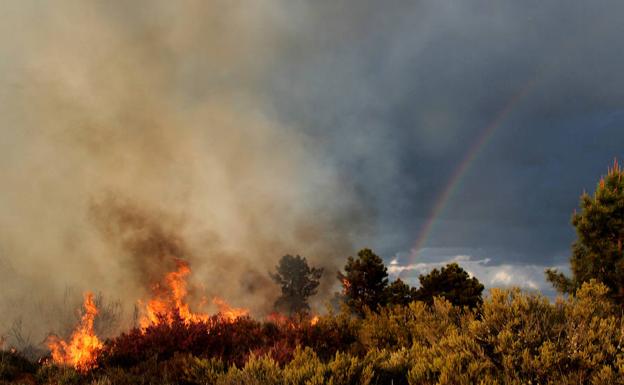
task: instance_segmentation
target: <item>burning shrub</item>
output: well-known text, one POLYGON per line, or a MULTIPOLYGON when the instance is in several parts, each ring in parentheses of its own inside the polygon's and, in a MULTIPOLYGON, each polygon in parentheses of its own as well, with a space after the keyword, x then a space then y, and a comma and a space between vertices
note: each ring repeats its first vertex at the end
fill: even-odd
POLYGON ((150 326, 145 329, 136 328, 111 340, 107 341, 101 359, 102 363, 127 367, 135 365, 140 362, 151 357, 156 357, 159 361, 171 358, 176 352, 189 353, 199 357, 209 358, 213 357, 221 359, 225 362, 243 364, 249 351, 266 344, 266 336, 263 332, 262 324, 249 318, 239 318, 233 322, 216 315, 203 322, 195 322, 187 323, 180 317, 172 319, 170 323, 164 322, 150 326))
POLYGON ((102 344, 94 332, 94 321, 98 311, 94 301, 94 297, 92 293, 86 293, 83 306, 85 311, 78 326, 73 332, 69 341, 67 342, 54 335, 50 335, 47 340, 47 344, 51 352, 52 358, 55 363, 63 365, 70 365, 80 371, 87 371, 95 367, 98 353, 102 346, 102 344))

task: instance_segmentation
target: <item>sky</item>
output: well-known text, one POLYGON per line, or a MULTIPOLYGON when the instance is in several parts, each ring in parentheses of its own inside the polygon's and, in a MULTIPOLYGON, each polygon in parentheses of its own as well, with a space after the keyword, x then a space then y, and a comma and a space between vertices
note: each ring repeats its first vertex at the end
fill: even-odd
POLYGON ((320 138, 330 160, 351 179, 375 210, 375 233, 370 245, 403 268, 400 276, 412 279, 442 262, 459 259, 466 268, 490 286, 508 283, 549 290, 542 273, 546 266, 566 267, 574 232, 569 220, 583 190, 591 191, 616 156, 621 158, 624 139, 623 78, 624 52, 619 48, 624 30, 616 15, 624 8, 619 2, 547 1, 421 1, 359 2, 339 1, 307 4, 304 18, 297 25, 291 56, 276 67, 272 84, 278 111, 292 121, 304 122, 305 131, 320 138), (425 240, 416 245, 437 204, 441 205, 425 240), (443 204, 439 200, 447 188, 451 190, 443 204))
POLYGON ((624 52, 619 48, 624 30, 616 15, 624 8, 619 2, 547 1, 417 1, 361 2, 339 1, 307 4, 288 58, 276 69, 271 81, 277 110, 291 122, 304 122, 305 131, 319 138, 328 157, 352 182, 374 209, 376 218, 374 238, 362 241, 402 267, 390 269, 413 281, 419 274, 448 261, 456 260, 489 286, 511 284, 551 291, 543 276, 544 267, 557 266, 565 270, 575 233, 569 221, 583 190, 591 191, 616 156, 621 158, 624 139, 624 80, 620 73, 624 63, 624 52), (429 230, 425 230, 436 206, 440 205, 429 230), (448 188, 446 201, 438 201, 448 188), (417 246, 423 231, 428 232, 417 246))
POLYGON ((619 1, 542 0, 538 1, 445 0, 401 1, 344 0, 172 1, 3 1, 0 5, 0 172, 3 188, 0 203, 0 309, 20 307, 42 296, 61 299, 67 288, 100 291, 129 305, 148 294, 150 284, 172 268, 175 257, 191 260, 194 283, 254 311, 268 310, 277 294, 267 275, 282 254, 300 254, 327 271, 320 292, 329 295, 336 287, 335 273, 356 250, 370 246, 388 263, 390 273, 416 285, 419 274, 455 261, 489 287, 517 286, 553 295, 542 271, 549 266, 566 270, 574 231, 569 221, 583 191, 591 191, 614 159, 624 156, 624 52, 621 48, 623 3, 619 1))

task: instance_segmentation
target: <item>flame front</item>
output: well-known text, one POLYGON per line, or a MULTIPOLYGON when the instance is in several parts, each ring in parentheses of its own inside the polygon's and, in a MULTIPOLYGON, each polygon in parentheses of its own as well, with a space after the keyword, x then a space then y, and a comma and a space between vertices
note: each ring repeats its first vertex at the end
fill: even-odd
POLYGON ((312 315, 314 316, 307 315, 303 317, 290 317, 286 315, 279 313, 275 312, 270 314, 266 317, 266 321, 282 326, 286 326, 292 328, 298 328, 302 326, 307 323, 312 326, 316 326, 321 318, 317 315, 312 315))
POLYGON ((144 329, 151 325, 155 325, 161 322, 165 322, 170 324, 178 317, 182 319, 185 323, 198 322, 204 322, 208 320, 210 316, 206 314, 192 312, 186 300, 188 292, 186 280, 191 271, 189 264, 181 259, 176 259, 177 270, 167 273, 162 282, 155 284, 152 288, 153 298, 148 301, 145 307, 145 314, 141 319, 139 323, 142 329, 144 329))
POLYGON ((248 316, 250 310, 242 308, 233 308, 228 305, 224 300, 218 297, 213 298, 213 302, 219 309, 219 314, 222 318, 231 322, 235 321, 238 318, 248 316))
MULTIPOLYGON (((153 297, 145 305, 145 313, 139 322, 140 327, 144 330, 151 325, 156 325, 162 322, 170 324, 176 319, 180 319, 187 324, 199 322, 210 322, 210 314, 192 312, 187 301, 188 290, 187 285, 187 278, 191 271, 189 264, 185 261, 180 259, 176 259, 177 270, 167 273, 162 281, 156 284, 152 288, 153 297)), ((219 309, 219 315, 225 320, 232 322, 238 318, 248 315, 249 311, 246 309, 230 307, 223 299, 216 297, 212 301, 219 309)))
POLYGON ((80 323, 72 334, 69 343, 53 335, 49 336, 47 340, 47 345, 51 352, 53 361, 58 364, 67 365, 71 365, 79 371, 87 371, 96 367, 97 355, 103 345, 94 332, 94 320, 98 313, 93 294, 87 291, 84 296, 84 301, 83 305, 85 312, 82 316, 80 323))

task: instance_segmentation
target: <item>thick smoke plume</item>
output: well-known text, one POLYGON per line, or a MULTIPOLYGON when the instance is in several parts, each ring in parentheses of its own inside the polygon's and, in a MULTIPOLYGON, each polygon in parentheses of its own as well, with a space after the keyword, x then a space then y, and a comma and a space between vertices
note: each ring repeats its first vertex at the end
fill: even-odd
POLYGON ((268 311, 277 293, 267 274, 282 254, 298 253, 331 272, 351 250, 351 236, 366 229, 352 188, 325 161, 316 143, 295 127, 279 122, 261 91, 291 27, 278 2, 186 1, 65 1, 46 4, 36 1, 3 2, 0 53, 0 178, 3 184, 0 207, 2 314, 20 316, 26 328, 38 336, 48 332, 56 311, 40 311, 61 302, 67 287, 76 289, 76 301, 63 306, 72 310, 79 303, 81 290, 93 290, 121 300, 126 309, 149 291, 149 283, 173 267, 175 257, 190 260, 195 286, 255 312, 268 311))

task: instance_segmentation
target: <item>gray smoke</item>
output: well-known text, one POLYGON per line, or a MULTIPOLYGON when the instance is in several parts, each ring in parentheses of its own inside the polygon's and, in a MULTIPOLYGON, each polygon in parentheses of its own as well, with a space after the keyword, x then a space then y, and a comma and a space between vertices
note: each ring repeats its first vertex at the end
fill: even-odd
POLYGON ((8 323, 12 315, 21 316, 25 327, 38 335, 48 332, 52 312, 41 308, 61 301, 68 286, 76 291, 77 305, 82 290, 92 290, 122 301, 126 309, 148 293, 150 281, 172 267, 171 255, 191 261, 193 284, 209 295, 220 295, 236 306, 250 307, 253 312, 267 311, 278 293, 267 274, 281 256, 290 252, 305 255, 313 265, 327 267, 326 290, 332 285, 337 262, 352 251, 352 238, 366 231, 370 215, 361 209, 355 190, 324 158, 318 142, 291 124, 281 123, 261 88, 280 54, 283 32, 291 27, 279 1, 244 3, 228 1, 61 1, 48 4, 33 0, 1 3, 0 52, 0 178, 4 187, 0 202, 0 229, 2 298, 0 308, 8 323))

